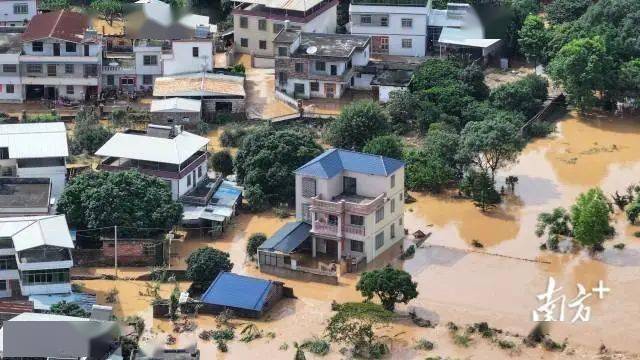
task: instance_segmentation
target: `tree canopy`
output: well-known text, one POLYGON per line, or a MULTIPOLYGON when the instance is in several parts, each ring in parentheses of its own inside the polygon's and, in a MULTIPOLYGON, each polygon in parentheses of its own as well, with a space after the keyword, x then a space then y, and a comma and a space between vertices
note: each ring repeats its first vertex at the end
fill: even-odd
POLYGON ((75 227, 86 229, 106 227, 117 225, 121 227, 122 234, 130 233, 139 227, 159 230, 148 230, 152 233, 160 232, 164 229, 168 229, 179 223, 182 217, 183 206, 178 202, 172 200, 171 191, 164 181, 158 178, 144 175, 134 170, 118 172, 85 172, 72 179, 64 190, 58 202, 57 212, 65 214, 69 224, 75 227))
POLYGON ((573 233, 575 240, 584 246, 590 246, 595 248, 601 244, 607 236, 611 235, 613 230, 609 223, 609 216, 610 210, 608 202, 605 196, 601 190, 597 188, 593 188, 584 193, 580 194, 571 209, 571 220, 573 227, 573 233))
POLYGON ((190 254, 186 261, 187 265, 186 276, 190 280, 201 289, 206 289, 217 276, 221 272, 229 272, 233 267, 233 263, 231 263, 229 254, 217 249, 209 247, 204 247, 196 250, 190 254))
POLYGON ((542 107, 543 102, 548 98, 548 81, 544 78, 534 74, 530 74, 519 80, 501 85, 496 88, 491 92, 490 99, 491 104, 499 109, 509 111, 517 111, 523 114, 528 119, 537 113, 542 107))
POLYGON ((326 131, 326 141, 334 147, 358 151, 361 151, 368 141, 376 137, 387 134, 390 129, 389 117, 382 107, 375 102, 363 100, 354 102, 344 107, 337 119, 330 123, 326 131))
POLYGON ((231 155, 228 150, 222 150, 212 154, 210 158, 210 163, 213 170, 220 173, 224 176, 227 176, 233 173, 233 159, 231 155))
POLYGON ((559 24, 576 20, 584 13, 592 2, 591 0, 553 0, 550 4, 545 7, 546 17, 551 24, 559 24))
POLYGON ((384 308, 389 311, 393 311, 396 303, 407 303, 418 296, 417 283, 412 281, 411 275, 403 270, 395 269, 389 266, 385 268, 364 272, 356 285, 356 289, 369 301, 375 296, 379 298, 384 308))
POLYGON ((104 18, 109 24, 109 25, 113 25, 113 21, 122 15, 123 11, 123 2, 120 0, 95 0, 90 5, 91 9, 104 18))
POLYGON ((253 259, 257 253, 259 246, 267 240, 267 236, 263 233, 253 233, 249 238, 246 247, 246 251, 249 258, 253 259))
POLYGON ((83 107, 77 114, 75 118, 75 124, 72 137, 70 143, 70 152, 75 155, 78 155, 84 153, 93 154, 110 139, 113 134, 112 130, 100 124, 98 117, 93 107, 83 107))
POLYGON ((384 156, 396 159, 402 159, 403 151, 403 145, 402 141, 399 137, 392 135, 384 135, 372 139, 366 144, 362 150, 362 152, 372 154, 384 156))
POLYGON ((536 64, 541 62, 545 62, 547 53, 546 54, 546 49, 550 40, 551 34, 548 29, 545 28, 545 25, 541 17, 536 15, 530 15, 526 17, 523 25, 518 33, 519 37, 518 43, 520 47, 520 51, 527 59, 527 60, 536 64))
POLYGON ((295 196, 295 180, 292 174, 296 169, 320 154, 323 151, 308 132, 294 129, 277 130, 270 126, 263 126, 253 131, 244 138, 235 159, 235 167, 238 181, 246 187, 246 197, 250 206, 273 204, 288 202, 295 196))
POLYGON ((90 313, 86 311, 76 303, 70 303, 63 300, 50 306, 50 310, 52 314, 63 315, 67 316, 80 317, 89 317, 90 313))

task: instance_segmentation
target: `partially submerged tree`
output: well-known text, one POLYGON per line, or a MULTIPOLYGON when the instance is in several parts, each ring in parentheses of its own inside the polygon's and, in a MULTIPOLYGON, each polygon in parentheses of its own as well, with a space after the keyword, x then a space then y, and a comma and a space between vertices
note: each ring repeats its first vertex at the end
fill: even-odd
POLYGON ((541 237, 547 234, 547 239, 546 244, 548 249, 557 250, 561 237, 568 237, 572 235, 571 226, 571 216, 567 210, 561 207, 557 207, 550 212, 543 212, 538 215, 535 233, 537 237, 541 237))
POLYGON ((609 204, 605 196, 599 188, 593 188, 579 195, 576 202, 571 209, 571 220, 573 227, 573 233, 575 240, 584 246, 588 246, 595 250, 599 249, 604 239, 613 234, 613 229, 609 223, 609 217, 610 209, 609 204))
POLYGON ((474 201, 474 205, 482 210, 483 212, 492 209, 496 204, 500 203, 501 199, 500 194, 495 189, 495 184, 493 180, 486 171, 480 171, 470 170, 465 176, 460 185, 460 190, 474 201))
POLYGON ((234 267, 229 258, 229 254, 214 248, 204 247, 196 250, 190 254, 186 261, 187 265, 186 276, 190 280, 198 287, 203 290, 207 288, 220 272, 228 272, 234 267))
POLYGON ((371 300, 375 295, 379 298, 384 308, 389 311, 393 311, 396 303, 407 303, 418 296, 417 283, 412 281, 411 275, 404 271, 387 266, 386 268, 364 272, 356 285, 356 287, 367 300, 371 300))
POLYGON ((247 256, 251 259, 253 260, 255 256, 257 253, 259 246, 267 240, 266 234, 262 233, 253 233, 249 238, 246 247, 247 256))
POLYGON ((368 141, 376 137, 388 134, 390 128, 389 119, 387 114, 378 103, 371 101, 363 101, 354 102, 344 107, 337 119, 330 123, 326 132, 326 139, 328 143, 335 147, 358 151, 361 151, 368 141))

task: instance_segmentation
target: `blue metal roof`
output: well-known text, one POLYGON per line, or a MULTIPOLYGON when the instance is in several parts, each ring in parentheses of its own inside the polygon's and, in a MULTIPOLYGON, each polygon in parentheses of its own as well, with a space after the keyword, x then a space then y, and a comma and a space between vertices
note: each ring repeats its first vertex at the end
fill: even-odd
POLYGON ((284 224, 276 233, 259 246, 259 250, 270 251, 277 251, 288 254, 294 250, 309 237, 311 229, 311 225, 302 221, 297 221, 284 224))
POLYGON ((228 272, 221 272, 202 296, 201 301, 208 304, 260 311, 263 309, 264 303, 271 287, 273 286, 272 281, 240 275, 228 272))
POLYGON ((392 158, 341 149, 330 149, 307 163, 296 170, 297 174, 305 175, 323 178, 331 178, 345 171, 374 175, 387 176, 404 166, 404 162, 392 158))
POLYGON ((219 187, 214 194, 211 201, 214 205, 232 207, 235 205, 242 193, 241 189, 231 186, 227 185, 223 183, 219 187))

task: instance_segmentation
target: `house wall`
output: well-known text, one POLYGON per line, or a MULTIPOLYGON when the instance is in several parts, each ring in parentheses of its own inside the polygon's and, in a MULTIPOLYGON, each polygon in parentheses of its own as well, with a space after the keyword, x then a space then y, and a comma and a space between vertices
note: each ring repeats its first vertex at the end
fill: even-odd
POLYGON ((0 1, 0 27, 21 27, 33 17, 37 14, 37 9, 36 0, 22 0, 18 1, 8 0, 0 1), (26 14, 16 14, 14 11, 14 4, 25 4, 28 6, 28 10, 26 14))
POLYGON ((188 174, 182 178, 178 180, 174 179, 171 180, 172 184, 171 186, 172 190, 172 196, 174 200, 176 200, 193 188, 202 180, 207 176, 207 164, 208 160, 205 161, 188 174), (193 180, 193 175, 195 173, 196 181, 192 181, 190 187, 188 184, 189 182, 188 177, 192 177, 193 180), (198 167, 202 169, 202 175, 198 178, 198 167))
MULTIPOLYGON (((24 94, 20 76, 19 54, 7 53, 9 54, 0 54, 0 102, 15 103, 24 101, 24 94), (16 65, 16 72, 3 72, 3 64, 7 64, 16 65), (10 84, 14 85, 14 93, 7 93, 6 84, 10 84)), ((0 1, 1 6, 3 2, 0 1)))
POLYGON ((21 284, 21 291, 23 296, 35 295, 48 294, 56 294, 71 293, 71 283, 60 283, 58 284, 33 285, 26 286, 21 284))
POLYGON ((389 38, 389 55, 416 56, 425 56, 426 50, 426 41, 428 12, 427 7, 399 6, 350 5, 349 11, 350 15, 350 29, 352 34, 377 36, 385 36, 389 38), (402 39, 412 39, 412 48, 402 48, 402 39), (372 24, 362 24, 360 20, 362 15, 369 16, 372 18, 372 24), (402 18, 408 19, 412 19, 412 27, 402 27, 402 18), (380 26, 380 18, 384 16, 388 17, 388 26, 380 26))
MULTIPOLYGON (((162 75, 162 52, 160 47, 134 47, 134 52, 136 72, 137 75, 162 75), (156 65, 144 65, 144 55, 156 56, 157 60, 156 65)), ((138 82, 137 80, 136 85, 142 85, 142 78, 140 77, 138 82)))
POLYGON ((213 44, 211 40, 202 41, 176 41, 172 43, 172 54, 163 60, 163 75, 169 75, 194 72, 201 72, 203 68, 203 64, 206 65, 207 72, 213 70, 213 44), (193 48, 198 47, 198 56, 193 58, 193 48))
POLYGON ((193 128, 199 122, 200 118, 200 113, 187 113, 165 112, 154 112, 156 113, 151 113, 152 123, 156 124, 167 125, 181 125, 187 128, 193 128))
MULTIPOLYGON (((66 41, 48 38, 47 39, 37 40, 43 43, 43 52, 35 51, 34 53, 32 42, 23 42, 23 51, 24 55, 45 56, 54 56, 54 44, 56 43, 60 44, 60 56, 84 56, 84 48, 85 44, 76 43, 76 52, 67 52, 65 45, 66 41)), ((98 57, 102 55, 102 45, 90 43, 89 46, 89 57, 98 57)))

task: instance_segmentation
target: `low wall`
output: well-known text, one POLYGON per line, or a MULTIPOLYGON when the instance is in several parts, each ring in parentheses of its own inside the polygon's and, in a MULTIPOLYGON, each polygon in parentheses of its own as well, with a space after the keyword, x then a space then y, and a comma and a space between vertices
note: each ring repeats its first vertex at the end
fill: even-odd
POLYGON ((309 281, 318 282, 333 285, 338 285, 338 279, 337 275, 333 275, 314 273, 301 270, 292 270, 292 269, 261 264, 260 267, 260 271, 265 273, 296 280, 309 281))
POLYGON ((274 68, 275 66, 275 60, 274 58, 270 58, 260 57, 254 55, 253 57, 252 55, 252 66, 255 68, 274 68))
POLYGON ((291 97, 285 93, 280 91, 276 89, 275 92, 275 96, 278 100, 282 101, 296 109, 298 109, 298 101, 292 97, 291 97))

